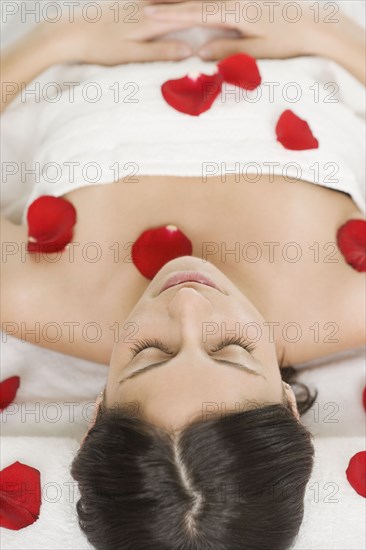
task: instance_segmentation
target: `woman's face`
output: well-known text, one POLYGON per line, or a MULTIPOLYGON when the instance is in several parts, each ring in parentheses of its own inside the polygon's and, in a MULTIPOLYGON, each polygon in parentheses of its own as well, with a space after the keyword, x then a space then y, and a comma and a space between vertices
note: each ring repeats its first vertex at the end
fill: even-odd
POLYGON ((278 365, 274 343, 269 341, 263 319, 258 311, 239 289, 219 270, 209 263, 195 257, 182 257, 168 263, 160 270, 127 318, 122 321, 119 337, 112 354, 106 389, 105 401, 108 407, 118 407, 133 414, 138 413, 150 422, 170 430, 179 429, 193 419, 208 419, 212 417, 241 411, 250 407, 283 402, 284 391, 294 406, 293 390, 284 389, 278 365))

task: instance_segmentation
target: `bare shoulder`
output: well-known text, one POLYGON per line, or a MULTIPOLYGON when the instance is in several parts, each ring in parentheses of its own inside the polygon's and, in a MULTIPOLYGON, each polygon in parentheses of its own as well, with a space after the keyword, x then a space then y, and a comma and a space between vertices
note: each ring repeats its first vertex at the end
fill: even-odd
POLYGON ((312 251, 310 255, 304 255, 304 260, 291 267, 291 271, 287 271, 286 283, 280 293, 286 317, 284 322, 301 327, 298 338, 285 334, 281 344, 285 352, 286 362, 293 365, 365 345, 366 311, 366 280, 365 273, 359 272, 349 265, 338 248, 335 236, 339 228, 350 219, 363 219, 362 213, 345 210, 338 216, 324 219, 320 217, 320 223, 309 229, 310 240, 301 241, 302 250, 312 251), (316 241, 317 247, 310 243, 316 241))
POLYGON ((72 253, 42 254, 31 254, 27 252, 27 227, 16 225, 3 218, 1 228, 1 313, 1 331, 19 339, 60 352, 101 362, 108 362, 112 345, 113 331, 100 328, 99 318, 100 312, 95 304, 100 302, 100 288, 96 282, 94 264, 88 264, 78 257, 72 262, 72 253), (95 333, 99 329, 103 335, 110 335, 106 342, 101 338, 96 340, 95 333), (98 300, 92 300, 91 296, 98 296, 98 300))
MULTIPOLYGON (((348 332, 350 347, 354 347, 361 346, 366 344, 366 274, 355 270, 351 266, 347 266, 346 281, 345 280, 343 299, 343 309, 346 322, 350 328, 348 332)), ((363 215, 358 211, 353 214, 349 219, 360 219, 366 221, 363 215)))
POLYGON ((28 267, 26 260, 26 244, 27 240, 26 227, 18 225, 1 216, 1 315, 2 329, 6 329, 6 323, 10 323, 11 319, 15 319, 17 307, 16 302, 19 298, 19 293, 21 293, 21 288, 20 283, 25 284, 28 267))
POLYGON ((17 225, 1 217, 1 305, 0 314, 2 331, 6 332, 16 337, 25 339, 38 344, 37 339, 31 332, 36 316, 42 312, 42 316, 47 316, 48 311, 50 284, 46 267, 36 256, 27 253, 27 227, 23 225, 17 225), (29 328, 29 336, 25 335, 29 328))
MULTIPOLYGON (((346 291, 344 294, 344 309, 346 320, 349 324, 350 329, 349 333, 350 343, 353 347, 361 346, 366 344, 366 274, 358 271, 347 265, 347 274, 348 284, 346 287, 346 291)), ((366 222, 366 219, 360 211, 355 211, 350 218, 359 220, 361 219, 366 222)))

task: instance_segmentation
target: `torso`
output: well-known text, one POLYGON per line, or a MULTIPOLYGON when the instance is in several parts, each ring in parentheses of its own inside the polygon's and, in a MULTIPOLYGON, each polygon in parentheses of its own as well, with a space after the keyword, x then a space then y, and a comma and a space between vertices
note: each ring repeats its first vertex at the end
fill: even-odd
MULTIPOLYGON (((345 263, 336 246, 336 230, 351 217, 363 217, 348 195, 304 182, 290 182, 278 176, 272 183, 266 175, 257 183, 242 181, 236 183, 234 175, 222 180, 214 177, 205 184, 199 178, 141 177, 138 183, 121 183, 81 188, 64 196, 76 206, 78 217, 73 244, 56 262, 27 258, 26 264, 28 285, 17 289, 17 307, 10 307, 13 313, 33 324, 38 321, 42 327, 51 320, 61 327, 62 338, 53 344, 41 335, 40 344, 69 354, 108 364, 117 324, 122 322, 148 285, 148 281, 140 275, 130 259, 131 245, 145 229, 171 224, 178 226, 193 242, 193 255, 210 261, 224 272, 255 304, 266 320, 272 324, 279 357, 285 352, 285 363, 294 364, 359 345, 364 320, 362 304, 365 300, 364 278, 345 263), (97 333, 91 322, 97 323, 101 328, 101 337, 97 343, 89 342, 97 333), (70 336, 70 323, 74 323, 74 342, 70 336), (299 326, 302 336, 296 343, 299 326)), ((22 239, 26 240, 26 228, 22 228, 22 239)), ((55 334, 50 326, 49 335, 55 334)))

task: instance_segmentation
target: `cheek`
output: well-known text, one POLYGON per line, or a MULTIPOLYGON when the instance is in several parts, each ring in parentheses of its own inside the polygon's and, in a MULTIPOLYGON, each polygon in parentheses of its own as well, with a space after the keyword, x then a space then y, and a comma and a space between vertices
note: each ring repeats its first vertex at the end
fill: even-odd
POLYGON ((258 342, 256 344, 256 348, 253 354, 254 358, 264 367, 265 375, 268 379, 271 384, 276 383, 276 381, 280 379, 280 373, 279 366, 276 349, 274 343, 269 343, 264 337, 258 342))
POLYGON ((126 319, 121 324, 119 328, 119 333, 122 340, 129 343, 133 343, 134 340, 142 338, 142 332, 149 334, 152 330, 156 329, 156 323, 162 319, 164 315, 164 311, 161 305, 153 301, 146 298, 139 303, 130 313, 126 319))
POLYGON ((242 304, 239 304, 229 309, 224 307, 221 312, 217 309, 216 314, 221 330, 220 336, 224 337, 232 337, 245 338, 252 341, 257 347, 266 342, 266 333, 264 324, 264 320, 257 311, 251 306, 244 308, 242 304), (222 318, 220 321, 220 313, 222 313, 222 318))
POLYGON ((230 302, 229 307, 225 306, 225 301, 223 304, 223 312, 226 310, 231 317, 235 317, 247 323, 251 322, 263 325, 264 320, 260 313, 249 299, 244 295, 241 292, 237 291, 230 302))
POLYGON ((135 309, 131 313, 124 321, 120 323, 118 327, 113 327, 115 340, 115 350, 121 355, 125 355, 127 350, 135 344, 139 340, 143 338, 142 334, 142 330, 152 324, 146 314, 140 310, 135 309))

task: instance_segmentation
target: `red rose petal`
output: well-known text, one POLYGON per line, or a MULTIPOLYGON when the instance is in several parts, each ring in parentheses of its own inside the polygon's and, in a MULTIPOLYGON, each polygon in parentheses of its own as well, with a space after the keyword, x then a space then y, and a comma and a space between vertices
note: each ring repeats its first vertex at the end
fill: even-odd
POLYGON ((350 220, 339 229, 337 233, 337 240, 338 246, 346 261, 350 265, 359 272, 366 272, 366 220, 356 219, 358 220, 350 220))
POLYGON ((0 411, 6 408, 9 404, 13 402, 20 384, 20 376, 13 376, 6 379, 0 383, 0 411))
POLYGON ((215 100, 221 92, 223 79, 219 72, 213 75, 189 75, 180 79, 167 81, 162 86, 162 93, 164 98, 168 104, 178 111, 193 116, 198 116, 210 109, 215 100))
POLYGON ((276 127, 277 140, 286 148, 290 150, 304 150, 315 149, 319 147, 319 142, 314 136, 307 122, 303 120, 290 110, 286 110, 280 117, 276 127))
POLYGON ((27 215, 28 227, 28 243, 27 248, 28 252, 57 252, 63 250, 68 243, 72 240, 73 228, 76 222, 76 210, 72 204, 64 199, 51 196, 41 196, 30 205, 27 215))
POLYGON ((366 412, 366 385, 363 391, 363 395, 362 399, 363 401, 363 405, 366 412))
POLYGON ((355 490, 359 494, 364 497, 366 497, 366 451, 362 451, 355 454, 351 459, 349 463, 348 467, 346 471, 347 478, 350 484, 355 490))
POLYGON ((38 519, 41 503, 40 472, 36 469, 17 461, 0 472, 0 498, 1 502, 0 511, 0 526, 8 529, 17 530, 21 529, 30 525, 38 519))
POLYGON ((132 247, 132 259, 134 264, 143 276, 151 280, 166 263, 176 258, 192 254, 192 243, 177 227, 171 225, 145 231, 137 240, 132 247))
POLYGON ((218 65, 219 71, 223 77, 224 81, 247 90, 255 90, 261 83, 261 77, 256 60, 252 57, 242 53, 233 55, 219 62, 218 65))

